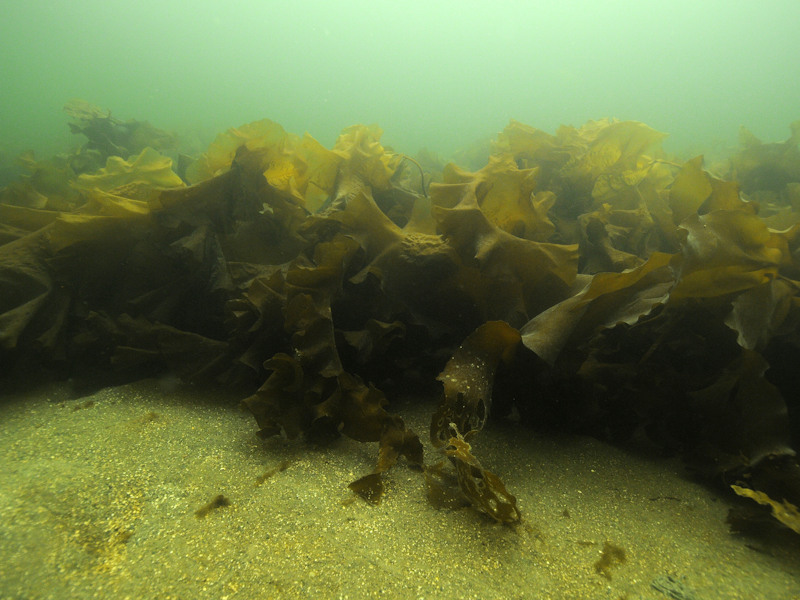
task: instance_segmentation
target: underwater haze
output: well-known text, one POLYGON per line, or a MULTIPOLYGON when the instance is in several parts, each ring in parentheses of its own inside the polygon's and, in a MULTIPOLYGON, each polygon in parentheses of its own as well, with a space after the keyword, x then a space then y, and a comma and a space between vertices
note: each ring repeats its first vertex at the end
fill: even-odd
POLYGON ((119 119, 147 119, 158 128, 176 130, 200 149, 221 130, 266 117, 297 133, 308 132, 329 148, 342 128, 359 123, 378 123, 385 131, 383 142, 410 154, 424 147, 446 156, 478 139, 494 136, 512 118, 552 133, 561 124, 577 125, 603 117, 638 120, 670 135, 665 148, 680 154, 730 150, 742 124, 764 141, 786 139, 789 124, 800 116, 800 3, 795 0, 659 1, 470 2, 466 1, 214 1, 3 0, 0 20, 0 62, 3 82, 0 109, 0 146, 7 159, 28 148, 43 156, 81 142, 69 133, 62 106, 73 97, 107 108, 119 119))
POLYGON ((412 598, 474 600, 499 598, 800 599, 800 1, 595 2, 372 2, 103 0, 0 0, 0 600, 143 598, 412 598))

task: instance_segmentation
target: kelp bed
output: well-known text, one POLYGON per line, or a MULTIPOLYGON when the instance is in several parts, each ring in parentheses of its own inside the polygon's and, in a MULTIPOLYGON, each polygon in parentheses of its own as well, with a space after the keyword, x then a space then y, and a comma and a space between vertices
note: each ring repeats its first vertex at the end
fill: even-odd
POLYGON ((666 159, 659 146, 664 135, 639 122, 602 120, 550 134, 513 121, 493 141, 488 161, 467 170, 425 155, 416 160, 380 145, 381 129, 359 125, 344 130, 331 150, 265 119, 221 134, 198 160, 168 157, 176 138, 144 122, 122 120, 77 100, 66 106, 73 132, 89 140, 73 153, 38 162, 30 153, 19 158, 30 174, 0 191, 0 359, 3 371, 119 382, 169 369, 190 383, 236 386, 264 436, 285 435, 323 444, 341 435, 380 444, 376 468, 350 485, 365 500, 379 502, 386 473, 401 457, 424 472, 430 497, 451 503, 465 502, 501 523, 522 519, 513 494, 474 456, 470 443, 491 416, 512 416, 535 428, 567 430, 679 452, 696 473, 768 508, 778 521, 800 533, 800 473, 794 449, 800 439, 797 368, 800 360, 800 121, 785 143, 764 144, 743 130, 741 148, 715 176, 705 170, 702 156, 685 162, 666 159), (410 390, 441 394, 428 435, 440 454, 425 467, 420 437, 388 410, 389 400, 410 390))

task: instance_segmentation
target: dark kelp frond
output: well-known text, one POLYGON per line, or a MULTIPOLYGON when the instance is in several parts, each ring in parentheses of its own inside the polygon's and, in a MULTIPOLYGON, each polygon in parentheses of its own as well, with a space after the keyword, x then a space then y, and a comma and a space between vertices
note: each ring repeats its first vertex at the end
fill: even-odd
POLYGON ((467 338, 447 364, 438 379, 444 384, 443 398, 431 421, 431 440, 434 445, 443 448, 443 452, 455 467, 460 488, 473 507, 500 522, 514 522, 520 519, 515 497, 507 491, 501 480, 494 474, 484 469, 471 452, 471 447, 467 440, 475 435, 483 428, 490 413, 495 371, 500 360, 509 362, 520 340, 519 332, 503 322, 491 321, 481 326, 467 338))

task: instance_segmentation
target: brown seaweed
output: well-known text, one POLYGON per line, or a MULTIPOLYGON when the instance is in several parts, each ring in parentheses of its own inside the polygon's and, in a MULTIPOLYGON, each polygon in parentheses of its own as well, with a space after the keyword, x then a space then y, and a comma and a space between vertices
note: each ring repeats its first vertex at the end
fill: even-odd
POLYGON ((443 398, 431 421, 431 442, 438 447, 444 446, 443 452, 455 467, 459 486, 465 496, 475 508, 500 522, 508 523, 521 520, 514 496, 508 492, 500 479, 492 473, 484 469, 471 452, 471 446, 467 440, 474 437, 484 426, 491 410, 492 388, 496 367, 501 360, 509 362, 520 339, 519 333, 504 322, 486 322, 469 336, 456 352, 439 376, 444 386, 443 398))
POLYGON ((358 125, 345 130, 331 149, 264 119, 223 133, 185 172, 187 187, 160 150, 172 143, 162 131, 117 119, 89 104, 71 103, 72 128, 89 139, 83 150, 47 161, 21 156, 28 175, 0 192, 0 362, 5 373, 51 367, 66 376, 129 379, 169 369, 188 381, 240 386, 263 436, 282 434, 322 445, 342 435, 379 445, 375 469, 351 485, 360 496, 377 503, 390 468, 404 455, 412 466, 422 466, 422 443, 391 410, 391 403, 406 387, 442 384, 442 402, 432 421, 431 438, 454 467, 462 494, 474 507, 501 522, 520 520, 515 498, 473 455, 471 444, 491 415, 516 410, 526 424, 589 433, 622 442, 642 435, 665 450, 681 452, 693 469, 717 482, 746 481, 750 496, 784 512, 800 504, 800 471, 794 454, 800 439, 795 366, 800 357, 800 183, 796 132, 783 144, 763 144, 747 134, 724 179, 707 172, 701 156, 679 164, 658 149, 663 135, 638 122, 602 120, 549 133, 512 121, 493 143, 488 161, 458 166, 420 157, 421 176, 402 155, 383 147, 379 127, 358 125))
POLYGON ((458 431, 454 423, 450 425, 451 435, 443 452, 450 459, 456 470, 459 487, 474 508, 501 523, 512 523, 520 521, 521 515, 514 496, 508 492, 500 478, 482 467, 480 463, 471 453, 471 446, 467 440, 477 432, 472 431, 466 436, 462 436, 458 431))
POLYGON ((453 437, 452 429, 454 425, 459 436, 473 431, 478 432, 483 428, 490 413, 492 397, 492 388, 496 367, 501 360, 509 362, 520 339, 520 334, 506 323, 499 321, 490 321, 481 326, 466 339, 448 362, 438 378, 442 383, 444 388, 442 400, 438 409, 432 418, 431 429, 431 440, 435 446, 440 447, 453 437))
POLYGON ((209 515, 211 512, 223 507, 230 506, 231 502, 228 498, 221 494, 216 496, 209 502, 200 508, 196 510, 194 514, 197 519, 202 519, 209 515))
POLYGON ((626 552, 623 548, 616 545, 610 542, 606 541, 603 546, 600 557, 594 564, 595 571, 602 576, 609 580, 612 580, 612 569, 625 563, 627 559, 626 552))
POLYGON ((102 109, 83 100, 73 98, 64 107, 64 111, 71 117, 70 130, 75 134, 80 134, 88 138, 83 151, 96 153, 99 160, 103 161, 112 156, 126 158, 131 155, 139 154, 148 147, 159 151, 177 147, 176 135, 156 128, 146 121, 129 120, 125 121, 112 117, 111 111, 102 109))

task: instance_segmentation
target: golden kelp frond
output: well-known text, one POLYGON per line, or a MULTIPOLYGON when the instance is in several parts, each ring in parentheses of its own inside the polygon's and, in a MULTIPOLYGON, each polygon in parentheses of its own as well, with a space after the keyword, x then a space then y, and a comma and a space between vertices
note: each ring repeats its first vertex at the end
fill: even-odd
POLYGON ((605 171, 596 178, 591 194, 596 206, 608 204, 619 210, 634 210, 644 207, 655 215, 665 211, 667 207, 664 202, 670 186, 673 182, 676 170, 682 165, 641 155, 636 160, 634 165, 627 169, 605 171))
POLYGON ((125 157, 142 152, 145 148, 150 147, 160 150, 175 148, 178 140, 174 134, 158 129, 146 121, 129 120, 125 121, 111 117, 111 110, 104 110, 83 100, 72 99, 62 109, 75 121, 69 124, 72 133, 85 135, 87 142, 80 153, 87 155, 94 154, 103 162, 110 156, 125 157))
POLYGON ((129 344, 117 346, 111 359, 122 369, 133 369, 149 364, 167 364, 174 373, 185 380, 195 380, 212 379, 219 371, 228 368, 223 358, 225 354, 225 343, 208 337, 160 323, 154 323, 141 315, 134 319, 125 313, 114 319, 94 314, 88 318, 98 330, 103 330, 106 335, 125 337, 129 344))
POLYGON ((680 229, 683 235, 682 254, 676 258, 675 265, 678 270, 678 282, 669 295, 672 301, 688 297, 715 297, 743 291, 768 282, 776 277, 783 258, 782 254, 772 234, 760 219, 749 210, 718 210, 702 215, 695 214, 683 220, 680 229))
POLYGON ((620 323, 633 324, 667 299, 669 290, 674 285, 674 276, 670 266, 672 255, 661 253, 654 253, 647 262, 637 268, 619 273, 600 273, 594 276, 583 290, 533 318, 521 330, 523 344, 548 363, 554 364, 563 348, 573 339, 582 340, 603 328, 610 328, 620 323))
POLYGON ((83 121, 90 121, 94 119, 103 119, 110 118, 111 114, 110 110, 101 108, 85 100, 75 98, 70 100, 64 105, 63 110, 72 118, 83 121))
MULTIPOLYGON (((30 181, 18 180, 5 187, 0 190, 0 201, 3 205, 12 206, 24 207, 32 209, 47 209, 51 203, 49 198, 35 189, 30 181)), ((52 210, 56 210, 54 206, 52 210)))
MULTIPOLYGON (((116 347, 135 347, 142 328, 123 328, 115 314, 126 311, 180 330, 203 331, 210 339, 214 336, 212 323, 218 320, 220 298, 209 297, 230 285, 224 282, 227 271, 214 232, 207 227, 211 215, 223 225, 231 217, 224 212, 238 207, 224 188, 219 186, 206 190, 174 188, 163 192, 180 191, 193 201, 188 208, 182 203, 139 201, 96 190, 86 192, 89 201, 78 211, 60 213, 50 212, 52 219, 45 219, 42 228, 25 237, 36 242, 43 254, 37 254, 35 270, 62 282, 46 294, 39 310, 30 313, 30 308, 40 295, 41 286, 29 284, 15 286, 19 292, 13 301, 28 312, 27 320, 15 322, 24 326, 24 340, 64 361, 64 344, 70 343, 73 356, 96 356, 96 347, 104 347, 109 351, 90 368, 111 368, 108 362, 113 356, 119 373, 143 364, 143 356, 149 366, 162 364, 167 356, 147 349, 114 353, 116 347), (65 328, 72 327, 70 303, 74 306, 83 303, 91 310, 101 310, 107 315, 90 321, 84 312, 78 322, 80 341, 65 339, 65 328), (153 211, 160 212, 161 221, 152 218, 153 211)), ((181 371, 201 377, 211 377, 231 371, 230 359, 222 350, 224 344, 217 339, 218 344, 204 344, 209 368, 181 371)), ((188 362, 197 358, 190 347, 197 344, 196 338, 169 334, 178 346, 185 343, 184 353, 176 350, 171 361, 183 354, 188 362)), ((17 267, 0 267, 0 271, 11 278, 25 263, 17 261, 17 267)), ((16 223, 21 215, 4 212, 16 223)), ((10 309, 5 311, 10 318, 16 312, 10 309)), ((31 263, 23 269, 32 274, 31 263)))
POLYGON ((769 506, 771 509, 773 517, 800 535, 800 511, 797 506, 785 500, 779 502, 772 499, 766 494, 752 489, 736 485, 730 485, 731 489, 740 496, 749 498, 762 505, 769 506))
MULTIPOLYGON (((0 287, 5 291, 0 297, 0 351, 7 352, 17 347, 21 337, 27 333, 39 343, 48 342, 42 345, 51 351, 54 347, 65 317, 63 302, 53 305, 53 292, 57 287, 53 280, 52 271, 45 262, 49 255, 46 242, 47 232, 51 225, 47 224, 40 230, 0 246, 0 287)), ((66 295, 62 300, 68 302, 66 295)))
POLYGON ((181 187, 185 185, 178 175, 172 170, 172 160, 149 147, 141 151, 141 153, 126 160, 118 156, 109 156, 105 167, 95 174, 84 174, 79 176, 75 183, 76 188, 90 190, 95 188, 106 191, 132 184, 144 184, 158 188, 166 188, 181 187))
POLYGON ((270 187, 310 212, 315 212, 327 201, 333 190, 342 160, 339 155, 322 147, 318 142, 306 134, 301 140, 289 135, 287 143, 255 150, 262 156, 263 175, 270 187))
POLYGON ((430 187, 430 193, 432 205, 440 206, 446 208, 452 208, 463 202, 477 204, 477 187, 480 181, 475 174, 465 170, 452 163, 448 163, 444 168, 441 183, 432 183, 430 187))
POLYGON ((357 362, 362 365, 377 356, 385 354, 394 341, 402 339, 407 333, 406 325, 399 321, 388 323, 371 318, 366 321, 364 329, 352 331, 342 331, 341 334, 345 340, 356 352, 357 362))
POLYGON ((390 247, 400 242, 404 235, 401 229, 390 220, 377 206, 369 190, 363 189, 351 196, 343 210, 332 212, 324 217, 329 220, 341 223, 348 234, 358 241, 366 253, 368 262, 373 262, 388 251, 390 247))
POLYGON ((320 403, 314 407, 314 420, 330 420, 341 433, 358 441, 367 442, 380 441, 385 429, 397 426, 403 430, 402 420, 395 422, 392 417, 384 408, 389 404, 383 393, 372 385, 366 385, 359 377, 343 371, 337 377, 337 386, 335 391, 320 403))
POLYGON ((354 177, 364 182, 374 190, 384 190, 389 188, 391 180, 403 159, 402 155, 387 151, 379 142, 383 132, 377 125, 355 125, 343 130, 336 141, 333 151, 344 160, 343 168, 346 177, 354 177))
POLYGON ((218 135, 201 158, 194 162, 187 170, 186 176, 190 183, 197 183, 219 174, 228 169, 231 165, 239 147, 244 146, 251 150, 276 148, 276 154, 281 151, 290 137, 280 125, 268 119, 264 119, 243 125, 237 128, 230 128, 225 132, 218 135))
POLYGON ((374 504, 380 503, 384 491, 383 478, 385 473, 394 466, 401 455, 406 457, 409 463, 417 468, 421 468, 423 464, 423 448, 418 436, 406 428, 402 420, 398 417, 392 417, 384 426, 379 445, 380 449, 377 465, 374 471, 349 484, 350 489, 367 501, 374 504))
POLYGON ((36 231, 48 225, 57 219, 59 215, 58 211, 48 210, 42 210, 2 203, 0 203, 0 224, 17 229, 25 234, 36 231))
POLYGON ((631 169, 605 171, 596 178, 592 192, 595 208, 593 212, 585 213, 578 218, 582 248, 581 272, 617 271, 633 267, 647 259, 653 251, 677 251, 678 242, 674 232, 672 214, 666 201, 668 187, 672 182, 675 165, 641 155, 631 169))
POLYGON ((305 134, 299 144, 298 151, 304 163, 303 180, 299 187, 303 195, 305 209, 312 213, 316 212, 327 200, 334 189, 338 173, 342 160, 340 155, 326 148, 310 135, 305 134))
MULTIPOLYGON (((52 249, 57 253, 75 243, 88 242, 94 243, 119 234, 127 226, 145 226, 151 212, 151 205, 149 201, 136 200, 105 191, 97 187, 87 188, 84 192, 87 202, 79 211, 61 214, 50 231, 49 238, 52 249)), ((124 165, 119 167, 113 156, 109 161, 113 166, 109 173, 92 176, 84 176, 83 183, 87 185, 92 181, 118 189, 131 184, 143 184, 149 188, 152 181, 169 181, 170 177, 162 170, 169 167, 171 160, 156 153, 147 158, 129 163, 120 160, 124 165), (112 185, 119 182, 120 186, 112 185)), ((183 185, 178 178, 177 185, 183 185)))
POLYGON ((770 239, 768 243, 771 247, 778 249, 781 253, 783 258, 780 268, 781 275, 785 277, 796 281, 800 280, 800 244, 800 223, 796 223, 789 227, 778 231, 774 229, 770 228, 770 239))
POLYGON ((148 202, 129 198, 102 191, 98 189, 95 189, 87 192, 87 204, 81 212, 84 213, 125 218, 129 217, 132 218, 149 215, 151 211, 151 207, 148 202))
MULTIPOLYGON (((536 168, 536 196, 529 197, 536 219, 522 218, 520 211, 509 213, 512 207, 526 205, 521 196, 516 206, 511 198, 502 200, 504 218, 496 221, 506 231, 536 231, 533 235, 525 233, 523 238, 581 244, 580 272, 585 273, 631 268, 644 261, 652 252, 678 249, 670 212, 664 200, 673 177, 674 166, 643 153, 657 148, 664 135, 639 122, 602 120, 590 122, 580 128, 562 127, 555 137, 513 121, 499 136, 494 146, 494 153, 529 169, 536 168)), ((457 189, 443 189, 441 205, 452 205, 457 189)), ((475 191, 480 203, 481 190, 476 186, 475 191)))
MULTIPOLYGON (((128 217, 120 216, 105 216, 85 214, 62 214, 55 222, 49 233, 49 242, 53 252, 59 252, 75 244, 84 244, 88 241, 93 245, 101 246, 115 240, 118 241, 129 240, 143 232, 142 227, 133 227, 137 224, 128 217)), ((139 225, 146 226, 141 215, 139 225)))
POLYGON ((800 183, 791 183, 787 188, 787 194, 790 204, 781 206, 775 205, 760 205, 759 215, 766 225, 773 230, 783 231, 797 226, 800 222, 800 183))
POLYGON ((490 222, 505 231, 521 238, 546 242, 556 229, 547 214, 555 202, 555 196, 549 192, 535 193, 538 168, 519 169, 511 155, 493 155, 486 166, 474 174, 459 169, 454 165, 449 165, 445 168, 442 184, 431 184, 431 201, 434 206, 452 208, 463 203, 476 203, 490 222))
POLYGON ((667 136, 642 123, 634 121, 615 121, 606 119, 598 121, 590 121, 579 129, 564 126, 559 129, 557 136, 559 144, 569 155, 571 159, 562 167, 561 176, 578 182, 585 180, 593 181, 603 173, 609 171, 623 171, 633 169, 644 152, 660 143, 667 136))
POLYGON ((711 179, 707 172, 703 170, 703 156, 698 156, 686 162, 676 176, 669 193, 669 201, 673 216, 674 225, 679 225, 684 219, 695 214, 712 193, 711 179))
POLYGON ((333 377, 341 373, 342 369, 336 345, 331 310, 331 304, 333 297, 341 287, 344 274, 358 247, 352 239, 337 235, 332 241, 318 244, 315 250, 314 261, 310 263, 301 256, 293 261, 286 273, 286 303, 284 307, 285 330, 290 333, 296 357, 307 371, 323 378, 333 377))
POLYGON ((533 315, 564 299, 567 295, 577 273, 578 245, 563 245, 535 242, 516 237, 492 225, 478 207, 465 203, 451 209, 433 206, 433 214, 445 239, 458 253, 465 265, 477 268, 482 279, 486 284, 487 302, 490 308, 490 319, 503 319, 519 325, 533 315))
MULTIPOLYGON (((311 261, 301 255, 292 261, 284 270, 274 273, 268 278, 256 278, 251 284, 251 297, 265 296, 257 288, 267 288, 278 303, 257 307, 260 312, 267 308, 281 311, 283 328, 290 338, 294 356, 290 357, 293 368, 299 375, 288 384, 283 376, 276 378, 274 373, 248 403, 252 410, 261 402, 271 403, 271 394, 282 394, 282 389, 286 388, 293 393, 305 388, 302 403, 306 406, 304 410, 310 415, 314 405, 325 399, 329 393, 334 378, 343 373, 334 335, 331 308, 331 300, 340 287, 348 264, 357 248, 357 244, 351 239, 338 235, 333 240, 318 245, 315 252, 315 260, 311 261)), ((273 420, 285 427, 282 416, 278 414, 273 420)), ((280 358, 279 365, 285 364, 289 359, 280 358)), ((285 353, 277 353, 278 358, 285 353)))
POLYGON ((81 196, 72 185, 77 176, 67 156, 56 156, 50 159, 41 161, 37 160, 32 152, 25 152, 18 157, 17 161, 29 174, 22 177, 5 188, 0 188, 0 203, 40 209, 55 210, 71 210, 82 202, 81 196))
POLYGON ((558 143, 557 138, 545 132, 516 121, 512 119, 492 144, 492 154, 510 154, 521 168, 528 168, 554 162, 554 151, 558 143))
POLYGON ((243 400, 243 405, 251 412, 260 428, 259 435, 266 437, 284 432, 289 438, 294 438, 307 428, 311 418, 311 408, 304 400, 304 380, 302 367, 295 359, 284 353, 278 353, 264 362, 264 367, 272 373, 254 394, 243 400))
POLYGON ((441 236, 415 232, 413 227, 399 228, 381 211, 366 189, 353 194, 343 209, 325 214, 322 219, 326 223, 334 222, 342 226, 341 232, 358 241, 364 253, 364 266, 349 281, 360 285, 370 278, 376 278, 381 289, 394 305, 404 307, 433 329, 445 324, 460 324, 470 328, 482 317, 474 314, 474 309, 467 312, 461 312, 453 307, 473 307, 480 301, 471 293, 475 290, 463 288, 464 279, 458 255, 441 236))
POLYGON ((299 255, 284 271, 274 273, 269 279, 254 279, 249 297, 254 300, 259 296, 273 299, 278 302, 258 302, 260 311, 282 309, 283 329, 290 335, 293 357, 279 352, 263 366, 273 371, 261 388, 244 402, 258 420, 263 435, 271 435, 283 431, 292 438, 301 432, 317 444, 329 441, 342 433, 361 441, 380 441, 379 461, 375 471, 350 484, 354 491, 371 502, 379 502, 383 492, 383 475, 402 453, 413 462, 422 463, 422 448, 417 436, 405 428, 402 420, 389 414, 385 409, 386 401, 382 392, 373 386, 364 384, 361 378, 344 370, 337 347, 331 303, 341 292, 344 277, 359 245, 354 239, 336 234, 330 241, 319 242, 315 247, 313 262, 299 255), (272 293, 266 295, 257 288, 270 288, 272 293))
POLYGON ((646 209, 642 207, 638 210, 612 210, 608 204, 604 204, 599 209, 581 216, 579 220, 581 235, 581 262, 579 269, 581 273, 590 274, 609 271, 618 272, 636 267, 645 262, 638 254, 648 254, 648 241, 653 225, 653 221, 646 209))
POLYGON ((698 213, 703 214, 717 210, 748 210, 752 212, 757 212, 757 207, 740 199, 738 184, 713 177, 703 169, 703 156, 698 156, 684 164, 677 174, 669 192, 669 201, 673 214, 674 225, 678 226, 687 218, 698 213))
MULTIPOLYGON (((307 243, 300 231, 308 215, 308 211, 298 203, 297 198, 272 187, 264 176, 263 170, 265 150, 248 151, 243 145, 237 153, 234 168, 219 176, 199 185, 212 184, 218 180, 226 189, 224 193, 238 199, 236 203, 236 209, 232 215, 236 221, 242 221, 241 226, 230 223, 226 225, 236 227, 242 232, 251 227, 265 227, 274 233, 268 233, 271 239, 257 241, 257 245, 262 247, 285 248, 281 252, 284 261, 289 260, 307 243)), ((252 252, 240 242, 236 245, 246 256, 252 252)), ((181 195, 176 192, 169 195, 181 195)))
POLYGON ((268 120, 262 120, 229 130, 219 135, 202 157, 188 168, 186 176, 193 183, 208 179, 230 168, 238 152, 244 149, 252 166, 258 165, 268 186, 288 200, 312 213, 318 210, 327 199, 333 190, 342 157, 324 148, 308 134, 302 138, 286 133, 280 125, 268 120))

